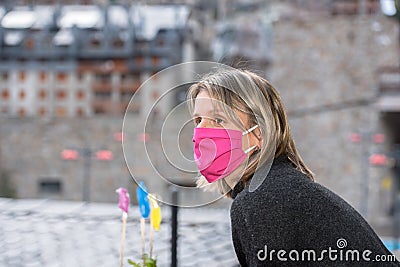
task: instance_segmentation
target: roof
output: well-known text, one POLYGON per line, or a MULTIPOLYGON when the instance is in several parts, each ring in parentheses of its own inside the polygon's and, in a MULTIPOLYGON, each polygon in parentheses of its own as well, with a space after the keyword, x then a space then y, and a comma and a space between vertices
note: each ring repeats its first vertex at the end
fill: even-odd
POLYGON ((5 28, 20 29, 24 29, 31 28, 34 24, 36 21, 36 16, 34 11, 30 10, 27 8, 18 8, 7 13, 3 18, 1 22, 1 26, 5 28))
POLYGON ((69 6, 64 6, 62 7, 60 16, 57 21, 57 25, 61 28, 70 28, 75 26, 79 28, 99 28, 103 27, 105 22, 103 14, 101 9, 97 6, 85 5, 86 6, 80 5, 71 5, 69 6))
MULTIPOLYGON (((48 26, 52 23, 52 18, 54 11, 54 6, 42 6, 35 6, 34 8, 22 7, 16 7, 11 11, 6 14, 5 15, 1 23, 4 28, 13 29, 25 29, 32 28, 39 29, 48 26)), ((0 9, 0 19, 3 15, 4 9, 0 9)))
POLYGON ((122 6, 114 5, 116 6, 111 6, 109 7, 107 13, 108 11, 109 20, 111 24, 117 26, 121 28, 128 28, 129 24, 129 19, 128 14, 126 9, 122 6))
MULTIPOLYGON (((121 5, 112 5, 107 7, 107 13, 110 24, 125 29, 129 28, 130 19, 136 28, 138 35, 142 38, 149 40, 153 39, 160 29, 173 29, 185 27, 187 22, 190 11, 189 7, 185 5, 137 5, 133 4, 129 9, 121 5)), ((53 16, 58 13, 58 8, 52 6, 41 5, 33 7, 17 6, 12 10, 5 14, 1 22, 2 26, 9 29, 43 28, 53 23, 53 16)), ((66 5, 60 7, 59 14, 56 23, 59 28, 64 29, 72 28, 74 26, 84 29, 101 29, 105 24, 104 12, 99 6, 91 5, 66 5)), ((0 19, 5 12, 4 8, 0 8, 0 19)))
MULTIPOLYGON (((53 29, 58 27, 58 32, 54 33, 50 31, 46 33, 53 39, 53 44, 57 46, 69 46, 74 43, 75 35, 72 30, 74 26, 83 30, 88 29, 102 31, 106 22, 105 11, 100 6, 92 5, 76 5, 54 6, 39 5, 30 7, 26 6, 16 6, 6 14, 4 8, 0 9, 0 18, 5 13, 0 25, 5 28, 4 37, 4 43, 8 46, 18 46, 30 32, 26 29, 53 29)), ((159 31, 165 29, 182 29, 186 27, 190 10, 188 6, 184 5, 144 5, 132 4, 130 8, 122 5, 111 5, 106 7, 107 17, 109 24, 112 28, 112 34, 117 33, 120 38, 127 39, 129 34, 135 33, 136 38, 149 41, 154 39, 159 31)), ((101 40, 103 35, 99 35, 101 40)), ((81 34, 79 30, 77 33, 81 34)))
POLYGON ((36 18, 35 25, 34 23, 33 28, 38 29, 44 28, 51 25, 53 22, 53 15, 55 10, 54 6, 39 5, 34 7, 34 10, 36 18))
POLYGON ((131 10, 131 17, 134 24, 137 28, 139 37, 147 40, 151 40, 155 37, 159 30, 164 29, 168 29, 183 28, 186 24, 190 11, 188 6, 182 5, 157 5, 153 6, 147 5, 143 6, 139 5, 132 5, 131 10))

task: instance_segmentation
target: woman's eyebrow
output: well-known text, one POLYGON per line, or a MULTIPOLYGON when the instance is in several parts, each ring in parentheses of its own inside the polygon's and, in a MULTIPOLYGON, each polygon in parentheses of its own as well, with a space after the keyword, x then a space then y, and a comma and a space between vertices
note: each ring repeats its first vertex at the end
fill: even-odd
MULTIPOLYGON (((226 113, 223 111, 219 109, 214 109, 212 110, 208 110, 206 113, 206 114, 211 115, 221 115, 226 116, 226 113)), ((192 114, 192 118, 193 117, 201 116, 196 112, 192 114)))
POLYGON ((226 114, 222 112, 220 112, 216 111, 218 112, 213 112, 213 114, 211 115, 223 117, 225 118, 226 116, 226 114))
MULTIPOLYGON (((220 110, 212 110, 214 111, 207 113, 213 115, 217 115, 226 116, 225 112, 224 112, 220 110)), ((201 116, 197 113, 193 113, 192 116, 192 117, 196 117, 201 116)))

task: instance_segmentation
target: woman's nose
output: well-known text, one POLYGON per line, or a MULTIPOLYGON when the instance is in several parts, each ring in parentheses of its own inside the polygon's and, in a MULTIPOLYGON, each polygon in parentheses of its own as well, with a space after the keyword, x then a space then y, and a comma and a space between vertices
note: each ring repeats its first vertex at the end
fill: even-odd
POLYGON ((200 123, 195 127, 200 128, 212 128, 212 127, 210 119, 206 118, 202 118, 200 123))

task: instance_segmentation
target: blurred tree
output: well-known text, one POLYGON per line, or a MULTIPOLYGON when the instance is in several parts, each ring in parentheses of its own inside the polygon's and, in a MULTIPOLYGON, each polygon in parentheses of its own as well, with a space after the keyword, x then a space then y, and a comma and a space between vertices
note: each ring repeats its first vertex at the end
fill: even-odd
POLYGON ((0 169, 0 197, 15 198, 17 197, 16 192, 15 185, 12 183, 10 173, 9 171, 2 169, 0 169))

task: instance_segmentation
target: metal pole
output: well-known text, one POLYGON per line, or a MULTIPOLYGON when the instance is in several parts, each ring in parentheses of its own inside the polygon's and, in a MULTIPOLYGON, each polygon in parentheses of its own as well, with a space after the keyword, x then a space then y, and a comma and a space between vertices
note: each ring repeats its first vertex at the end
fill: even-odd
POLYGON ((395 183, 394 189, 393 196, 394 194, 393 205, 393 211, 394 209, 393 216, 393 226, 392 224, 393 230, 393 239, 394 245, 393 250, 398 250, 399 248, 399 240, 400 232, 399 234, 400 216, 400 201, 398 189, 399 184, 398 179, 396 176, 394 179, 394 185, 395 183))
POLYGON ((90 148, 84 148, 83 151, 84 162, 83 185, 83 201, 86 202, 90 202, 90 181, 91 161, 91 156, 92 152, 90 148))
POLYGON ((393 230, 393 234, 394 250, 395 250, 399 249, 399 245, 400 229, 399 230, 400 222, 400 198, 399 194, 400 184, 400 145, 395 147, 394 153, 393 157, 395 162, 395 164, 393 168, 393 175, 394 173, 393 180, 393 226, 392 224, 393 230))
POLYGON ((172 195, 171 216, 171 267, 177 267, 177 251, 178 231, 178 190, 177 190, 173 188, 172 191, 172 195))

